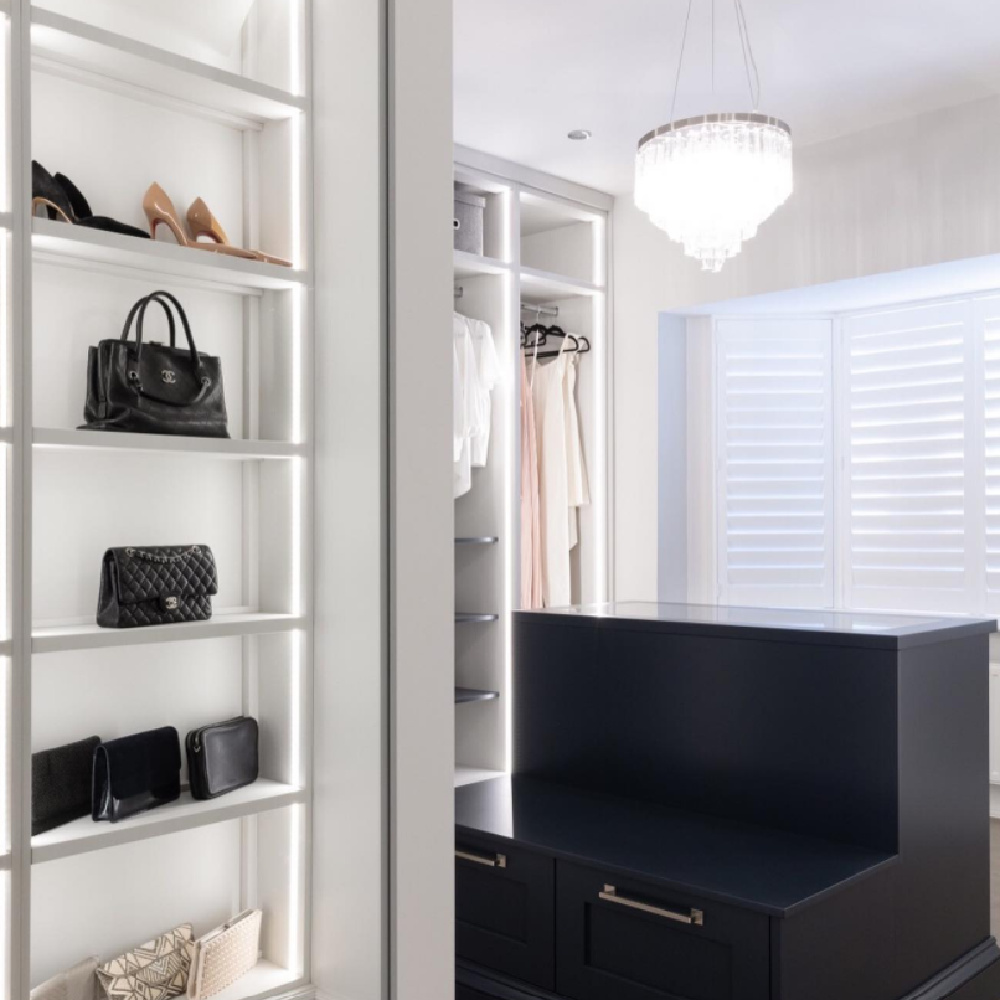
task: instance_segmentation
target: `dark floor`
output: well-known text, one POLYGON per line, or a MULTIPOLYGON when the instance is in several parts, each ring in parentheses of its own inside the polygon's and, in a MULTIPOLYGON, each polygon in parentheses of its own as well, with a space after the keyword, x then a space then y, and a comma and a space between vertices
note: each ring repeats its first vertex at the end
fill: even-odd
POLYGON ((993 935, 1000 940, 1000 821, 994 820, 991 824, 991 926, 993 935))

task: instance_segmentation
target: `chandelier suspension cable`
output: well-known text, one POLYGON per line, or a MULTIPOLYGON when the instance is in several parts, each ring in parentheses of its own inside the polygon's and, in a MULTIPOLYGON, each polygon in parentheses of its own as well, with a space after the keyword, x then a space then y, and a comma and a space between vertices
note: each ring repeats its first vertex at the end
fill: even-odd
POLYGON ((675 79, 669 119, 672 123, 675 119, 676 104, 688 35, 689 27, 694 0, 689 0, 683 31, 681 47, 675 79))
POLYGON ((716 0, 710 0, 711 4, 711 91, 714 98, 715 92, 716 68, 716 0))
POLYGON ((741 46, 743 54, 749 92, 752 106, 752 110, 756 111, 760 105, 761 87, 759 71, 753 51, 745 11, 742 0, 734 0, 734 5, 741 46))

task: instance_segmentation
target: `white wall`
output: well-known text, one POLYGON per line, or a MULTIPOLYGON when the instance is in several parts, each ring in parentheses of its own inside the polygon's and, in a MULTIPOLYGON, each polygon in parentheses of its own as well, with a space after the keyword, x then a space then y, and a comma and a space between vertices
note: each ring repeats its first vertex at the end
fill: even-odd
POLYGON ((387 777, 388 683, 385 504, 386 392, 385 189, 385 119, 384 114, 385 2, 346 0, 337 4, 314 3, 315 182, 316 468, 316 575, 313 846, 313 978, 319 998, 385 1000, 387 987, 388 809, 384 783, 387 777))
POLYGON ((915 118, 802 149, 796 155, 796 193, 721 275, 706 275, 633 207, 628 194, 617 199, 613 218, 614 234, 616 502, 615 579, 617 597, 654 599, 657 591, 657 546, 650 544, 658 522, 657 364, 658 312, 722 300, 1000 252, 1000 97, 915 118))
POLYGON ((452 7, 451 0, 389 0, 389 110, 390 472, 389 528, 391 569, 390 609, 392 810, 390 1000, 450 1000, 454 995, 454 506, 452 490, 452 300, 453 247, 452 7))

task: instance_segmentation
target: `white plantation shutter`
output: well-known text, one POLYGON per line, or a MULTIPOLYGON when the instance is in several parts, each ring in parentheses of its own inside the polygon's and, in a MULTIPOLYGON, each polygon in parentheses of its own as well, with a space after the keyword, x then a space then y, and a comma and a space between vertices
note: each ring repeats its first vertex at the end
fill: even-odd
POLYGON ((1000 611, 1000 297, 980 300, 977 304, 977 329, 982 331, 983 414, 984 422, 983 434, 985 458, 985 514, 984 518, 986 609, 991 612, 1000 611))
POLYGON ((831 406, 831 322, 815 320, 721 320, 716 323, 718 430, 718 518, 719 598, 722 603, 764 606, 826 607, 833 604, 832 433, 831 406))
MULTIPOLYGON (((969 463, 979 458, 970 444, 975 440, 975 338, 968 301, 953 301, 850 316, 843 321, 844 381, 839 401, 844 420, 845 472, 842 489, 844 513, 844 605, 849 608, 947 612, 971 611, 981 602, 982 586, 976 587, 974 557, 969 548, 982 542, 969 533, 981 501, 974 488, 977 478, 969 463)), ((994 523, 1000 542, 1000 516, 994 523)))

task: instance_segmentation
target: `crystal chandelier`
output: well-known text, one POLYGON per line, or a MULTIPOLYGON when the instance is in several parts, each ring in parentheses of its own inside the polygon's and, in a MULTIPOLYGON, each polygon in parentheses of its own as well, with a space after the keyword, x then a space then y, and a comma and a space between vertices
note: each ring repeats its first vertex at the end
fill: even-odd
MULTIPOLYGON (((701 261, 704 270, 719 272, 726 261, 739 253, 744 242, 756 235, 759 226, 790 197, 793 187, 791 130, 783 121, 755 112, 745 113, 716 113, 678 120, 651 131, 640 140, 636 159, 635 204, 673 240, 684 245, 685 254, 701 261)), ((760 83, 741 0, 733 0, 751 101, 755 109, 759 105, 760 83)), ((671 110, 673 120, 693 1, 689 0, 671 110)), ((713 5, 713 82, 714 86, 714 0, 713 5)))

